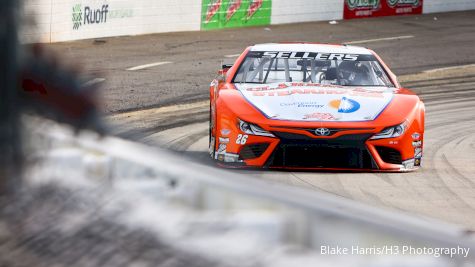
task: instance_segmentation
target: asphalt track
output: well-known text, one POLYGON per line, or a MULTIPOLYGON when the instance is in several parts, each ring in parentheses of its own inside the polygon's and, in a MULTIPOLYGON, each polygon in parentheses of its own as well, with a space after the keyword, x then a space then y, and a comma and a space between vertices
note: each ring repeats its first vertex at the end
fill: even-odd
POLYGON ((373 41, 359 44, 373 49, 380 54, 400 78, 404 86, 415 89, 426 103, 427 110, 423 168, 417 172, 407 173, 288 172, 284 171, 237 170, 232 171, 267 180, 271 183, 278 182, 324 191, 373 205, 386 207, 440 219, 465 226, 475 231, 475 65, 424 72, 432 69, 471 64, 475 63, 475 11, 431 15, 346 21, 333 25, 324 22, 245 29, 194 33, 176 33, 107 39, 103 42, 82 41, 52 45, 54 49, 83 60, 89 73, 101 70, 107 76, 103 86, 106 112, 116 134, 152 145, 164 146, 206 164, 213 164, 207 156, 208 101, 202 101, 208 97, 208 83, 213 78, 217 65, 224 56, 239 53, 247 44, 275 41, 294 41, 299 40, 337 43, 349 41, 360 41, 403 36, 414 36, 407 38, 373 41), (126 69, 158 62, 174 62, 135 70, 126 69))

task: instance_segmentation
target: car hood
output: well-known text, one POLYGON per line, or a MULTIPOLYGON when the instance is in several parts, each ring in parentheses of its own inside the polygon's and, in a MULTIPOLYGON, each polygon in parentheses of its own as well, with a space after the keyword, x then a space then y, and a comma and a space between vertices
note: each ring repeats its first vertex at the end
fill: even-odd
POLYGON ((236 87, 247 101, 255 107, 269 119, 295 121, 340 121, 344 122, 371 121, 376 119, 385 109, 392 100, 394 95, 394 88, 380 87, 355 87, 300 83, 253 84, 235 84, 236 87))

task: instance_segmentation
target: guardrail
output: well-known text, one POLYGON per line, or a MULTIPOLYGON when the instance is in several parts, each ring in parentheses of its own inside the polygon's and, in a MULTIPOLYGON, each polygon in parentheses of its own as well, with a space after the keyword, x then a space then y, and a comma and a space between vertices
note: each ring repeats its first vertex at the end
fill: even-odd
POLYGON ((258 259, 261 266, 285 266, 294 260, 308 259, 304 265, 335 266, 380 266, 396 263, 400 266, 475 266, 475 240, 466 229, 426 218, 416 217, 403 213, 387 211, 321 192, 313 191, 276 184, 192 162, 179 155, 112 137, 101 137, 94 133, 81 133, 75 136, 73 131, 43 119, 28 117, 24 123, 29 136, 28 148, 30 156, 40 157, 42 162, 39 168, 52 175, 55 173, 72 177, 84 177, 96 184, 107 184, 123 195, 138 195, 149 200, 145 206, 157 208, 166 215, 160 223, 148 218, 130 219, 135 224, 143 224, 156 229, 168 237, 169 242, 183 245, 196 253, 203 253, 231 261, 237 258, 258 259), (468 255, 462 255, 460 249, 456 255, 436 257, 426 250, 433 248, 469 249, 468 255), (347 257, 333 257, 328 254, 328 249, 337 247, 350 249, 347 257), (281 250, 290 246, 302 249, 306 253, 281 250), (205 232, 197 236, 184 234, 197 231, 205 232), (358 254, 357 249, 374 249, 358 254), (380 255, 375 255, 380 248, 386 251, 380 255), (427 253, 418 254, 425 248, 427 253), (223 246, 224 242, 233 246, 223 246))

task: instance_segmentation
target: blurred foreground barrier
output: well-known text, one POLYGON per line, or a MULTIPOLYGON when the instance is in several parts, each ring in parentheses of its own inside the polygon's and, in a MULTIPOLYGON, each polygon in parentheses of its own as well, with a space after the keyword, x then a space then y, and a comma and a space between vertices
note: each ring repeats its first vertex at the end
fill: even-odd
POLYGON ((34 117, 27 117, 23 119, 28 142, 26 147, 30 160, 35 159, 30 169, 30 179, 40 182, 55 178, 57 182, 65 184, 86 184, 107 189, 105 193, 118 195, 124 203, 128 203, 120 220, 131 227, 145 227, 158 234, 173 246, 220 261, 228 265, 255 266, 428 266, 475 266, 475 243, 472 235, 466 229, 428 219, 371 207, 329 194, 271 183, 191 162, 176 154, 111 137, 101 137, 93 133, 82 133, 75 136, 72 130, 46 120, 34 117))

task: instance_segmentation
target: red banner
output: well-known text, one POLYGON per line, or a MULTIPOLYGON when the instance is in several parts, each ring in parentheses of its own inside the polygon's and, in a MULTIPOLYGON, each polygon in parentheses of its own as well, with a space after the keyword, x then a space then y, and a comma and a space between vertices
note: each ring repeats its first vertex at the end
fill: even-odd
POLYGON ((422 10, 423 0, 344 0, 344 19, 362 18, 369 17, 390 16, 399 15, 418 14, 422 14, 422 10))

